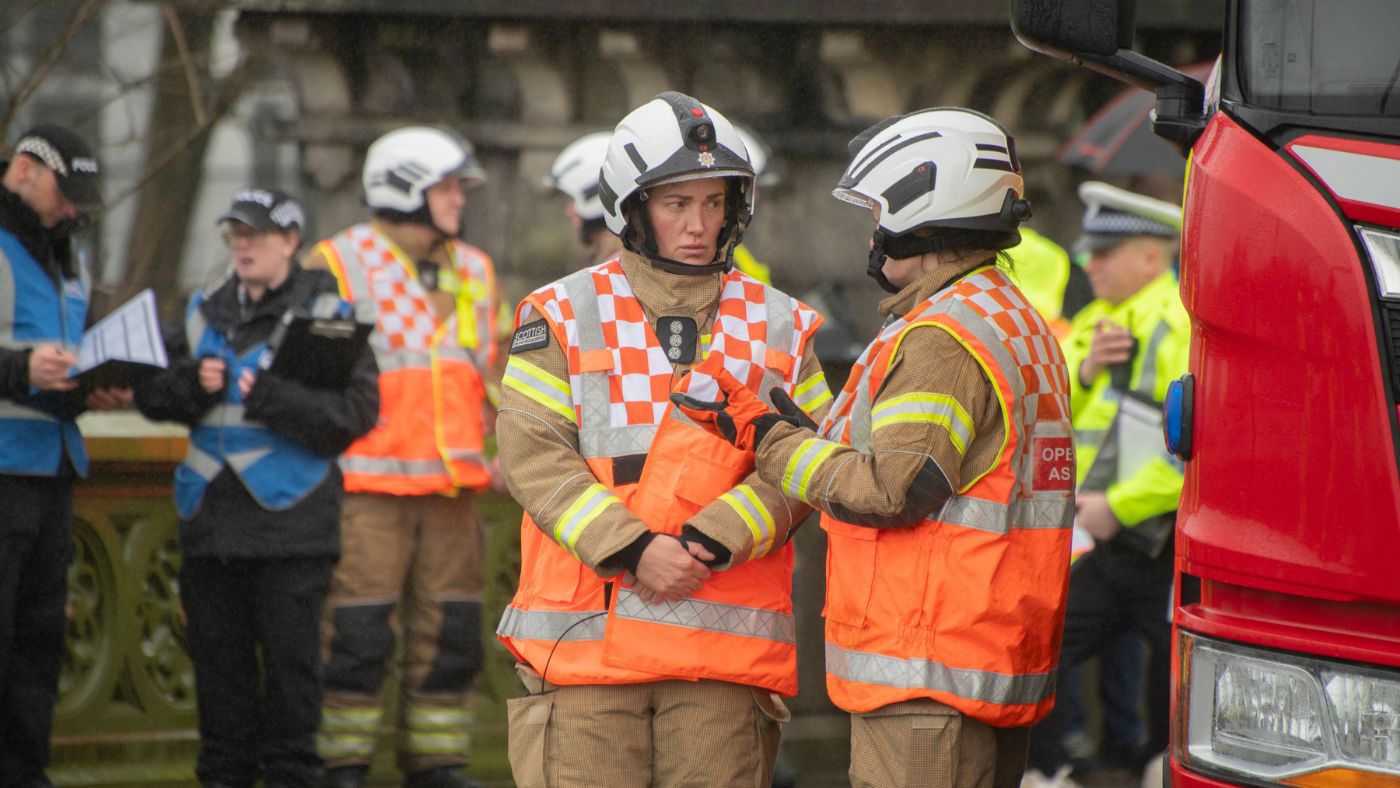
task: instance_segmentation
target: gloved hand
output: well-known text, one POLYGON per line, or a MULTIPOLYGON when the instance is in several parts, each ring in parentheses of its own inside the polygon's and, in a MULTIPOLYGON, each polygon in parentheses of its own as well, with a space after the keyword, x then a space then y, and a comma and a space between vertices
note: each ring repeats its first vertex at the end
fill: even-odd
POLYGON ((768 409, 767 405, 738 381, 726 370, 721 370, 716 376, 723 399, 716 402, 703 402, 682 394, 674 394, 670 397, 679 409, 699 425, 745 451, 755 451, 763 438, 774 425, 780 422, 816 429, 816 423, 801 410, 781 388, 775 386, 769 393, 778 409, 776 413, 768 409))

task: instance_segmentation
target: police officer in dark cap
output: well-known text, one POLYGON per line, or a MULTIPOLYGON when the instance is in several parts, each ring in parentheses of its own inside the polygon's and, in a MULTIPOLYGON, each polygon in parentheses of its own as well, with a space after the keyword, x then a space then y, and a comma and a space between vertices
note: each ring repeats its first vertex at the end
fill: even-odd
POLYGON ((71 246, 70 234, 100 202, 100 167, 89 145, 73 131, 53 124, 31 128, 15 144, 12 158, 0 163, 0 392, 0 498, 7 512, 0 519, 0 777, 6 786, 45 786, 52 721, 64 651, 66 575, 71 553, 72 488, 74 477, 87 475, 88 459, 74 418, 85 409, 122 408, 131 401, 128 389, 102 389, 83 393, 71 373, 84 328, 90 295, 89 280, 71 246))
POLYGON ((321 708, 319 620, 340 546, 339 527, 344 484, 335 457, 376 423, 379 391, 373 354, 363 347, 348 382, 333 387, 265 361, 289 312, 331 317, 348 312, 331 273, 303 269, 294 258, 305 222, 300 203, 276 189, 253 187, 239 191, 218 223, 231 257, 229 275, 192 297, 182 323, 165 331, 170 367, 137 387, 135 404, 148 419, 178 421, 190 427, 190 449, 175 473, 173 485, 182 555, 179 592, 188 620, 188 645, 195 676, 201 749, 195 771, 204 787, 250 788, 262 776, 267 785, 291 788, 316 784, 321 765, 314 746, 321 708))

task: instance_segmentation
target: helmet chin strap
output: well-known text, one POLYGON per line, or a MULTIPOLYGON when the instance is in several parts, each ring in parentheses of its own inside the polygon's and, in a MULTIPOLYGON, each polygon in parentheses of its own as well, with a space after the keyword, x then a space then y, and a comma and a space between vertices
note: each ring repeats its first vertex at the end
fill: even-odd
MULTIPOLYGON (((635 245, 635 250, 645 258, 652 267, 674 274, 689 276, 701 276, 716 273, 727 273, 733 265, 732 249, 734 244, 728 243, 723 246, 723 256, 714 262, 702 265, 689 264, 662 256, 656 246, 655 234, 645 210, 641 209, 638 216, 641 226, 629 225, 624 236, 624 246, 635 245)), ((722 231, 721 236, 728 235, 722 231)))
POLYGON ((904 259, 929 253, 938 253, 947 250, 947 239, 940 237, 919 238, 912 235, 898 236, 887 235, 883 229, 877 229, 872 236, 872 244, 868 262, 867 274, 876 281, 883 290, 890 293, 898 293, 901 289, 889 281, 882 271, 886 258, 904 259))

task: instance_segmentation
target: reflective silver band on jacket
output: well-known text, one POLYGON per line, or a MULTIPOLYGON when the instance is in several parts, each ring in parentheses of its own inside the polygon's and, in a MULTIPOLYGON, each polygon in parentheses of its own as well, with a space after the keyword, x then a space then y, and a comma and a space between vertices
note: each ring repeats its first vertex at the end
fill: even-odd
POLYGON ((1071 527, 1074 510, 1073 500, 1067 497, 1060 499, 1021 499, 1013 501, 1008 505, 982 499, 958 495, 948 500, 940 512, 936 513, 933 518, 945 523, 1001 534, 1007 533, 1008 529, 1067 529, 1071 527))
POLYGON ((952 667, 926 659, 906 659, 846 649, 827 641, 825 648, 826 672, 843 680, 904 689, 924 689, 947 693, 959 698, 1000 705, 1038 704, 1052 696, 1055 689, 1054 672, 1035 674, 1012 675, 952 667))
POLYGON ((499 636, 528 640, 559 641, 602 641, 606 627, 606 611, 527 611, 512 606, 506 608, 496 630, 499 636))
POLYGON ((0 419, 32 421, 50 423, 59 423, 60 420, 49 414, 42 411, 24 406, 9 400, 0 400, 0 419))
POLYGON ((421 460, 401 460, 392 458, 343 455, 338 460, 343 473, 354 474, 389 475, 409 478, 441 476, 447 473, 445 464, 440 460, 433 459, 421 460))
POLYGON ((620 589, 614 614, 619 618, 677 626, 686 628, 776 641, 784 643, 795 643, 795 623, 792 615, 764 609, 686 598, 670 603, 648 604, 630 589, 620 589))

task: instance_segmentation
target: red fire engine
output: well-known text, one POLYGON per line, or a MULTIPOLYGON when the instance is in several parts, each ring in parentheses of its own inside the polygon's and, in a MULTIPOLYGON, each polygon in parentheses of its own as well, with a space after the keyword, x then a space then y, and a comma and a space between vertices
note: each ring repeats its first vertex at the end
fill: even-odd
POLYGON ((1175 385, 1164 409, 1168 447, 1185 462, 1185 486, 1179 511, 1174 615, 1173 735, 1167 781, 1171 785, 1400 786, 1400 323, 1400 46, 1400 4, 1392 0, 1226 0, 1221 59, 1208 87, 1132 50, 1134 0, 1012 0, 1013 29, 1024 44, 1157 93, 1155 131, 1188 153, 1180 287, 1193 327, 1190 373, 1175 385))

